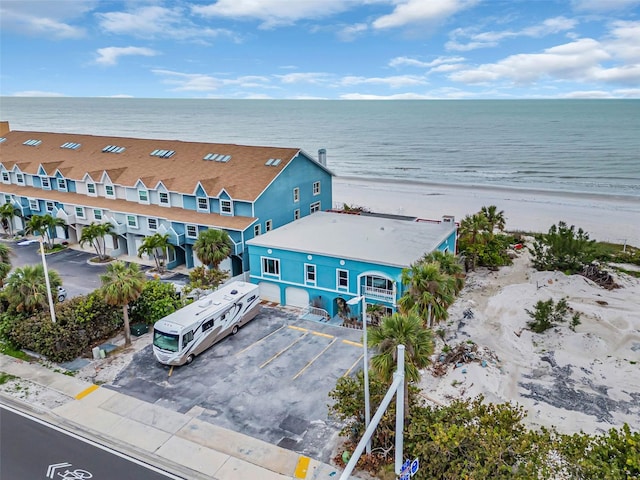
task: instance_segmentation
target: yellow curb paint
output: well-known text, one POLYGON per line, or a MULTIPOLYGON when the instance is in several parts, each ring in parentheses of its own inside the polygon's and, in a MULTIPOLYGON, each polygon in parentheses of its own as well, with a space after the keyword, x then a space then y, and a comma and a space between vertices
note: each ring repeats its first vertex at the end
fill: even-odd
POLYGON ((309 331, 305 328, 299 327, 290 325, 289 324, 288 328, 301 331, 309 331))
POLYGON ((80 400, 99 388, 99 385, 97 385, 93 384, 75 396, 75 400, 80 400))
POLYGON ((359 347, 363 347, 363 345, 362 343, 354 342, 347 340, 342 340, 343 343, 350 345, 359 347))
POLYGON ((294 476, 297 478, 302 479, 306 478, 309 465, 310 461, 310 458, 305 456, 301 456, 298 461, 298 463, 296 467, 294 476))
POLYGON ((334 338, 334 336, 329 334, 324 333, 315 331, 311 331, 312 334, 318 336, 320 336, 328 338, 334 338))

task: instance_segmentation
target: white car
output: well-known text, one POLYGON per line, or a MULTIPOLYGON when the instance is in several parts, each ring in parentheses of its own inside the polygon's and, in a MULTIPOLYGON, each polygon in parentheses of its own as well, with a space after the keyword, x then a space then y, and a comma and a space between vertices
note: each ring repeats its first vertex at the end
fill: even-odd
POLYGON ((67 295, 67 292, 65 288, 61 286, 58 286, 57 289, 57 298, 58 302, 62 302, 66 299, 67 295))

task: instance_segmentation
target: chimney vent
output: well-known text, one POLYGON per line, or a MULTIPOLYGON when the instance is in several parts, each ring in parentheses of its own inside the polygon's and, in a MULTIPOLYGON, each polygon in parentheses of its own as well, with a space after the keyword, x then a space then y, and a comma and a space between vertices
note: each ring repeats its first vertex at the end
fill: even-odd
POLYGON ((326 167, 326 149, 322 148, 318 150, 318 160, 320 164, 326 167))

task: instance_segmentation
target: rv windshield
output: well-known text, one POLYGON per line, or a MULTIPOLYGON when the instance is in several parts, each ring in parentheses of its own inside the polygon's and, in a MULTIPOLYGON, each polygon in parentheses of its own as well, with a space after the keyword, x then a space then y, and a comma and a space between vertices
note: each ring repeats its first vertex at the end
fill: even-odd
POLYGON ((158 331, 159 330, 154 329, 153 345, 161 349, 173 352, 177 352, 179 349, 179 341, 178 343, 179 336, 175 334, 170 334, 158 331))

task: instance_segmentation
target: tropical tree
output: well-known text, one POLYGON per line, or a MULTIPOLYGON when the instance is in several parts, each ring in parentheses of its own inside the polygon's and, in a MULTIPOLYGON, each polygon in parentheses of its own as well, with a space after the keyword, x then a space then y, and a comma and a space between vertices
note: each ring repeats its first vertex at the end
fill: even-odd
POLYGON ((123 314, 125 335, 125 345, 131 345, 129 321, 129 304, 137 299, 143 291, 145 280, 144 274, 136 263, 126 264, 121 261, 117 261, 108 265, 104 274, 100 276, 102 284, 101 290, 107 303, 111 305, 121 306, 123 310, 123 314))
POLYGON ((486 217, 481 213, 477 213, 472 216, 468 215, 460 222, 460 226, 458 230, 460 249, 470 256, 470 268, 474 271, 477 264, 479 255, 486 240, 488 225, 486 217))
POLYGON ((465 277, 462 264, 459 262, 459 258, 453 253, 436 250, 424 255, 419 262, 426 263, 438 262, 440 265, 440 269, 442 272, 455 278, 456 285, 455 292, 456 294, 461 291, 464 286, 464 281, 465 277))
POLYGON ((479 212, 485 217, 487 225, 487 229, 491 236, 497 228, 500 232, 504 231, 506 221, 503 210, 498 211, 496 205, 491 205, 489 206, 483 206, 479 212))
POLYGON ((13 252, 10 247, 3 243, 0 243, 0 286, 2 286, 5 279, 11 270, 11 256, 13 252))
POLYGON ((425 324, 429 326, 447 318, 447 309, 455 301, 456 285, 456 279, 452 276, 443 273, 438 262, 425 263, 417 262, 402 270, 401 283, 408 288, 399 300, 399 305, 402 312, 407 313, 412 312, 424 320, 425 324))
MULTIPOLYGON (((18 268, 8 277, 3 293, 11 308, 18 312, 23 312, 27 314, 31 314, 48 308, 48 297, 44 269, 42 264, 28 265, 18 268)), ((61 279, 58 273, 54 270, 48 269, 49 281, 53 299, 58 298, 55 294, 57 287, 62 285, 61 279)))
POLYGON ((47 248, 50 249, 53 247, 53 239, 55 236, 55 228, 65 226, 66 222, 60 218, 54 217, 49 214, 44 215, 35 215, 30 218, 27 224, 26 231, 29 233, 42 236, 47 248))
POLYGON ((368 337, 368 345, 378 351, 372 358, 371 363, 372 369, 384 381, 388 383, 392 380, 397 361, 397 345, 405 345, 405 356, 404 360, 405 370, 404 394, 405 410, 405 419, 408 415, 409 405, 408 382, 417 383, 421 379, 420 370, 429 365, 431 356, 434 351, 434 344, 432 331, 423 327, 422 319, 414 311, 406 314, 398 313, 384 317, 380 326, 371 328, 368 337))
POLYGON ((111 234, 114 226, 110 223, 104 223, 98 224, 92 221, 91 224, 86 226, 82 230, 81 237, 79 243, 81 247, 88 243, 92 245, 94 248, 98 257, 99 261, 103 261, 108 258, 106 251, 105 236, 111 234))
POLYGON ((13 217, 19 215, 19 211, 13 204, 9 203, 5 203, 0 206, 0 221, 5 232, 11 237, 13 237, 13 217))
POLYGON ((381 304, 371 303, 367 303, 366 312, 371 324, 377 326, 379 325, 381 320, 383 317, 385 312, 384 308, 381 304))
POLYGON ((204 264, 210 267, 217 269, 220 263, 231 254, 233 246, 233 242, 226 231, 217 229, 209 229, 204 231, 200 232, 193 248, 199 260, 204 264))
POLYGON ((142 257, 144 255, 152 256, 154 259, 158 273, 164 273, 166 265, 167 250, 173 250, 174 246, 169 242, 169 234, 163 234, 157 233, 151 236, 145 237, 138 250, 138 257, 142 257))

